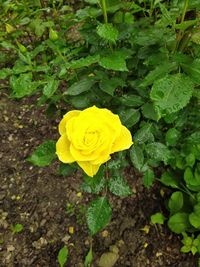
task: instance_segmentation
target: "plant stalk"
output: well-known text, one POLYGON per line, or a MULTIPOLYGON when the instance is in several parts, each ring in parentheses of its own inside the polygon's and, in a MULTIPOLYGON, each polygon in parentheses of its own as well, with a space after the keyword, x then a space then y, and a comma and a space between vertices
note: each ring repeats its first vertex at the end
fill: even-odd
POLYGON ((107 23, 108 23, 107 10, 106 4, 106 0, 101 0, 101 6, 104 18, 104 22, 107 23))

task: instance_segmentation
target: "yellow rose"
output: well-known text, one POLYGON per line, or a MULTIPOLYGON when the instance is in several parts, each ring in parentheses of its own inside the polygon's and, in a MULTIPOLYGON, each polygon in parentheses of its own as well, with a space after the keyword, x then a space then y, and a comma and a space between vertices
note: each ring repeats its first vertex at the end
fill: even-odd
POLYGON ((133 143, 131 133, 126 127, 122 125, 118 115, 113 114, 110 110, 93 106, 82 111, 76 110, 70 111, 65 114, 59 125, 59 132, 61 136, 56 144, 56 153, 60 161, 64 163, 71 163, 76 161, 78 164, 84 171, 87 175, 93 177, 97 173, 100 166, 111 158, 109 154, 126 149, 128 149, 133 143))

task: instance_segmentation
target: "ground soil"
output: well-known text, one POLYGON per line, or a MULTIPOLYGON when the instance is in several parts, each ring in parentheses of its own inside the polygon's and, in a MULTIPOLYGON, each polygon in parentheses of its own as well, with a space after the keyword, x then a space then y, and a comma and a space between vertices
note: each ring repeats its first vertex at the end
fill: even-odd
MULTIPOLYGON (((57 127, 60 117, 50 119, 45 116, 45 108, 36 108, 36 98, 31 98, 18 101, 9 99, 5 92, 0 91, 0 184, 0 267, 58 267, 57 255, 61 247, 66 244, 69 249, 69 257, 66 266, 73 267, 83 267, 84 258, 89 248, 89 237, 85 220, 85 211, 84 207, 92 197, 88 194, 76 195, 80 191, 81 175, 66 177, 57 174, 58 162, 53 163, 50 167, 40 168, 32 166, 26 159, 36 147, 46 139, 58 139, 57 127), (10 227, 18 222, 24 226, 23 231, 14 235, 10 227), (74 227, 74 233, 69 233, 69 227, 74 227)), ((130 167, 126 172, 126 179, 135 193, 129 198, 121 198, 110 196, 109 200, 113 209, 112 221, 106 228, 94 237, 93 244, 94 261, 92 266, 98 266, 98 261, 103 252, 108 252, 111 245, 118 245, 119 257, 115 267, 197 267, 197 259, 190 254, 183 254, 179 252, 181 246, 180 237, 171 233, 166 226, 155 226, 150 224, 150 215, 161 210, 167 214, 163 204, 167 190, 156 183, 150 190, 144 189, 140 176, 130 167), (150 228, 148 233, 142 230, 146 225, 150 228), (160 193, 161 188, 165 193, 164 198, 160 193)))

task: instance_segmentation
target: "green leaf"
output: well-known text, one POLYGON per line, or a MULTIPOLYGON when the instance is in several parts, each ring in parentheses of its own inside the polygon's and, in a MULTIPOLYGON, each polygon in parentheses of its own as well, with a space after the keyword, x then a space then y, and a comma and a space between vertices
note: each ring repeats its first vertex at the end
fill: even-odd
POLYGON ((166 219, 166 217, 161 213, 160 212, 153 214, 151 217, 151 223, 154 224, 164 224, 164 222, 166 219))
POLYGON ((2 68, 0 71, 0 80, 3 79, 4 79, 11 75, 12 73, 12 69, 8 68, 2 68))
POLYGON ((87 223, 90 231, 93 236, 95 234, 104 228, 107 225, 111 218, 111 215, 112 211, 108 201, 106 197, 98 197, 98 198, 91 202, 88 208, 86 216, 87 218, 87 223))
POLYGON ((19 233, 23 231, 24 227, 22 224, 17 224, 19 223, 16 224, 11 226, 12 231, 15 235, 15 233, 19 233))
POLYGON ((141 147, 137 145, 133 146, 132 146, 130 150, 130 158, 133 165, 137 170, 142 171, 142 170, 144 163, 144 156, 143 151, 141 147))
POLYGON ((105 168, 101 167, 95 176, 92 177, 92 178, 84 174, 83 178, 84 180, 83 184, 81 185, 81 189, 86 192, 89 193, 97 194, 101 192, 105 186, 106 182, 106 181, 104 177, 104 169, 105 168))
POLYGON ((165 76, 169 73, 177 68, 177 64, 173 62, 164 62, 166 63, 162 63, 162 65, 157 66, 154 70, 150 71, 146 77, 144 79, 140 86, 145 87, 146 87, 154 83, 154 81, 155 81, 165 76))
POLYGON ((152 170, 148 168, 144 173, 143 178, 143 183, 146 188, 150 188, 152 185, 155 178, 155 176, 153 170, 152 170))
POLYGON ((159 120, 159 116, 156 111, 153 104, 151 103, 145 103, 142 107, 142 113, 145 118, 150 119, 157 121, 159 120))
POLYGON ((115 43, 117 41, 118 35, 119 34, 117 29, 111 24, 109 23, 105 23, 107 24, 102 24, 98 25, 97 30, 97 34, 103 39, 109 42, 115 43))
POLYGON ((191 246, 182 246, 180 250, 182 253, 189 253, 191 249, 191 246))
POLYGON ((64 267, 65 264, 68 258, 68 248, 65 246, 63 247, 59 250, 58 257, 57 256, 60 267, 64 267))
POLYGON ((90 56, 89 54, 89 56, 75 60, 74 60, 69 63, 67 63, 66 68, 76 69, 90 66, 91 65, 98 62, 99 60, 99 55, 94 55, 90 56))
POLYGON ((89 91, 94 84, 95 82, 95 80, 90 78, 85 78, 79 81, 74 83, 74 84, 70 86, 64 94, 65 95, 75 96, 81 94, 81 93, 89 91))
POLYGON ((126 60, 125 60, 127 56, 122 53, 119 51, 115 51, 113 52, 112 52, 106 56, 100 58, 99 63, 99 65, 106 69, 117 71, 128 71, 126 64, 126 60))
POLYGON ((65 164, 61 162, 59 168, 59 175, 66 176, 68 176, 76 172, 77 169, 75 164, 65 164))
POLYGON ((46 97, 50 98, 56 91, 59 85, 59 81, 57 79, 56 81, 54 77, 48 77, 47 81, 47 85, 45 85, 45 87, 43 89, 43 93, 46 97))
POLYGON ((117 77, 115 77, 108 79, 104 79, 100 81, 99 86, 101 90, 112 96, 114 95, 115 89, 117 89, 119 87, 123 87, 125 86, 125 82, 121 79, 117 77))
POLYGON ((178 212, 182 209, 183 205, 183 196, 182 192, 178 191, 176 192, 174 192, 171 196, 168 203, 168 207, 169 207, 171 215, 172 214, 174 214, 178 212))
POLYGON ((188 142, 192 144, 198 144, 196 145, 200 144, 200 131, 196 132, 193 132, 187 139, 188 142))
POLYGON ((93 257, 92 246, 91 246, 85 258, 84 265, 84 267, 90 267, 91 263, 92 263, 93 257))
POLYGON ((46 141, 37 147, 36 149, 33 153, 27 160, 33 164, 34 165, 41 167, 47 166, 56 158, 55 149, 55 141, 51 140, 47 140, 49 141, 46 141))
POLYGON ((199 20, 197 19, 193 20, 189 20, 183 21, 183 22, 179 24, 175 24, 175 28, 181 30, 185 31, 186 29, 198 23, 199 20))
POLYGON ((200 228, 200 203, 198 203, 194 206, 193 211, 194 212, 190 213, 189 217, 189 221, 193 227, 198 228, 200 228))
POLYGON ((168 227, 174 232, 178 234, 179 234, 186 231, 187 229, 191 227, 189 221, 189 215, 187 213, 181 212, 179 212, 170 217, 169 221, 168 222, 168 227))
POLYGON ((140 119, 140 114, 139 110, 133 109, 125 109, 127 110, 122 110, 119 114, 119 116, 122 122, 122 124, 129 128, 130 128, 136 124, 140 119))
POLYGON ((186 73, 187 73, 194 82, 194 83, 199 84, 200 84, 200 59, 196 59, 190 64, 183 64, 181 65, 186 73))
POLYGON ((171 146, 175 146, 177 143, 180 137, 180 132, 175 128, 170 128, 166 133, 165 139, 167 144, 171 146))
POLYGON ((179 188, 179 186, 178 182, 174 176, 173 176, 168 172, 164 172, 162 175, 160 180, 164 185, 169 186, 173 188, 179 188))
POLYGON ((169 149, 163 144, 158 142, 154 142, 154 143, 147 144, 145 148, 146 151, 149 156, 150 157, 155 160, 159 161, 163 161, 166 165, 171 156, 171 153, 169 149))
POLYGON ((177 74, 173 75, 169 75, 165 77, 154 82, 150 95, 151 99, 154 101, 155 107, 160 115, 161 116, 175 112, 176 112, 181 109, 187 105, 192 95, 193 89, 193 84, 189 77, 186 76, 182 74, 177 74))
POLYGON ((145 123, 136 133, 134 136, 134 140, 136 144, 140 144, 144 143, 148 141, 151 142, 153 138, 154 139, 152 134, 151 132, 152 124, 148 123, 145 123))
POLYGON ((132 192, 130 188, 127 183, 120 174, 119 175, 115 175, 110 178, 108 184, 109 190, 115 195, 120 196, 122 197, 127 196, 132 194, 132 192))
POLYGON ((10 80, 10 84, 12 91, 12 92, 11 96, 15 98, 21 98, 25 96, 28 96, 35 92, 40 83, 36 82, 32 82, 32 74, 30 71, 29 73, 21 74, 20 73, 19 77, 13 76, 11 76, 10 80))
POLYGON ((90 95, 87 93, 85 94, 83 94, 71 97, 70 100, 71 103, 73 107, 74 107, 78 109, 83 109, 88 107, 92 105, 91 100, 89 99, 90 95))
POLYGON ((119 98, 122 105, 124 105, 130 107, 140 107, 144 102, 144 100, 142 99, 143 98, 137 95, 129 94, 128 95, 124 95, 120 98, 119 98))

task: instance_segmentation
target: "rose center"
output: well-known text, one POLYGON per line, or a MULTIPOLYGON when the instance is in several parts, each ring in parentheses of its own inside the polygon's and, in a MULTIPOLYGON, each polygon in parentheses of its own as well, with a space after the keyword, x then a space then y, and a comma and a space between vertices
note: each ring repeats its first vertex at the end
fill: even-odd
POLYGON ((98 133, 95 131, 86 131, 84 138, 84 144, 87 146, 95 145, 97 143, 98 139, 98 133))

